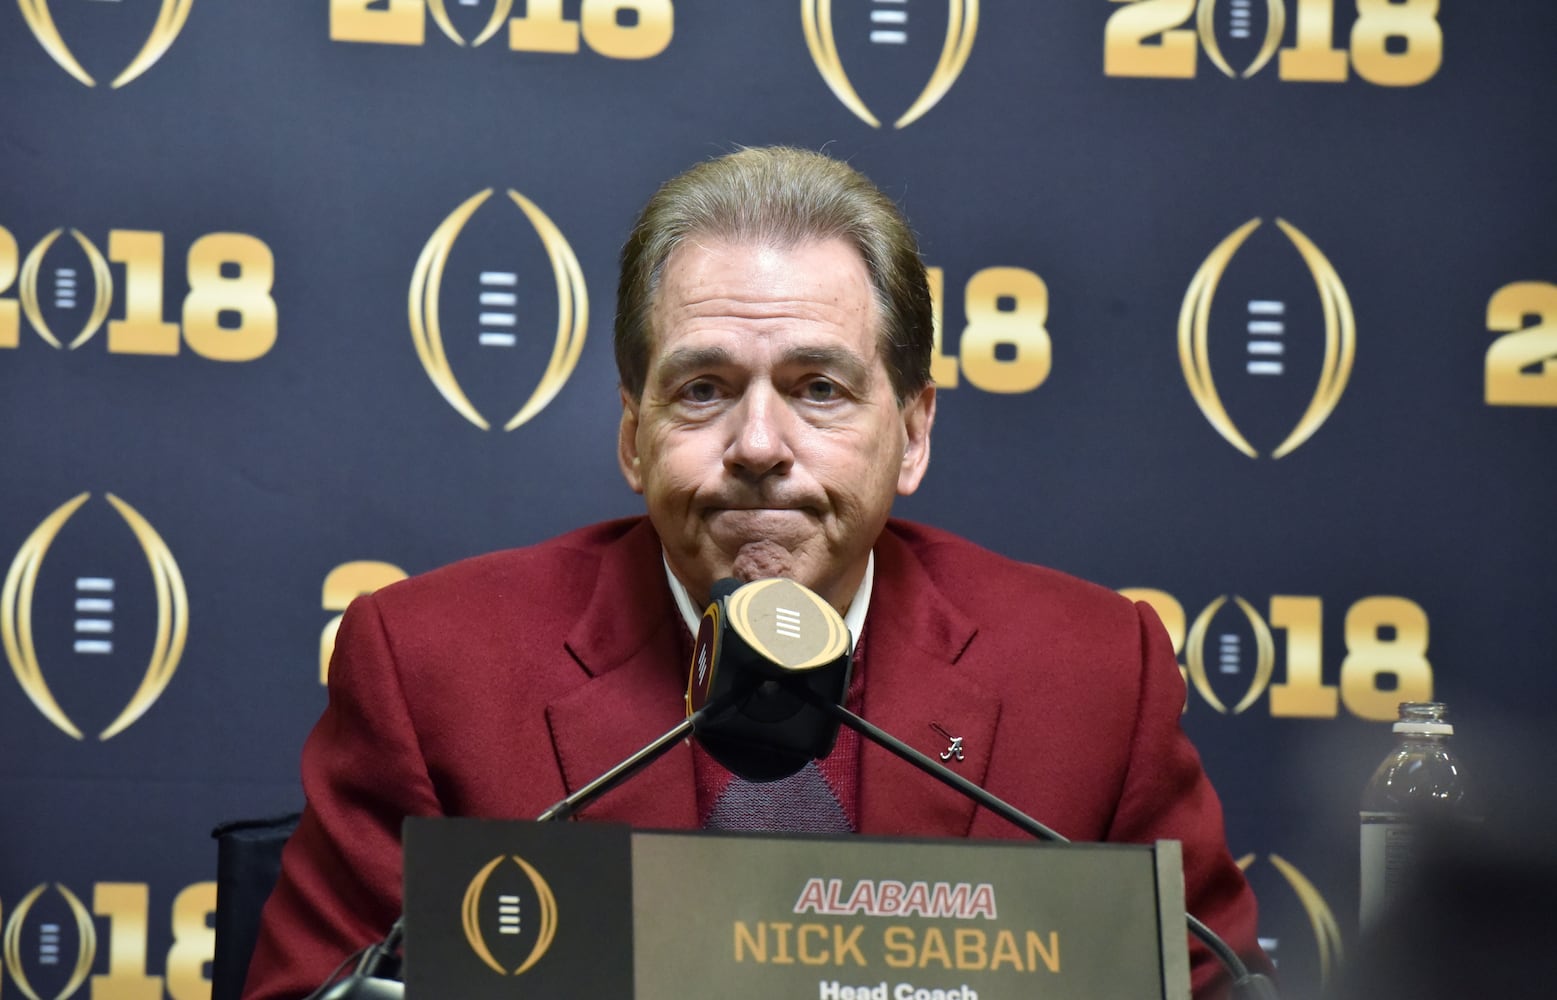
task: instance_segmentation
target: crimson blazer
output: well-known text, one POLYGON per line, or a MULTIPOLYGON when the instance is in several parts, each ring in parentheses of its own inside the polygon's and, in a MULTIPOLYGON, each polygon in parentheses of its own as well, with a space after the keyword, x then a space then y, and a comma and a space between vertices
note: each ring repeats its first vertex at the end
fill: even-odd
MULTIPOLYGON (((358 598, 343 617, 330 670, 328 705, 302 750, 305 814, 284 855, 281 879, 267 905, 245 992, 247 998, 298 997, 314 989, 346 955, 383 936, 400 911, 400 823, 407 814, 531 818, 671 727, 684 716, 683 625, 665 580, 660 543, 646 518, 598 524, 533 547, 479 556, 358 598)), ((1169 837, 1183 841, 1188 908, 1263 966, 1255 939, 1255 899, 1226 849, 1220 805, 1178 721, 1186 692, 1166 633, 1149 608, 1058 572, 1008 560, 942 531, 893 520, 876 544, 875 583, 866 625, 864 716, 927 754, 946 747, 932 723, 964 738, 959 773, 1075 840, 1145 842, 1169 837)), ((868 744, 860 750, 859 833, 1021 839, 1025 833, 868 744)), ((690 829, 698 823, 692 752, 685 743, 583 811, 582 818, 651 828, 690 829)), ((1191 955, 1197 993, 1218 977, 1210 954, 1195 942, 1191 955)))

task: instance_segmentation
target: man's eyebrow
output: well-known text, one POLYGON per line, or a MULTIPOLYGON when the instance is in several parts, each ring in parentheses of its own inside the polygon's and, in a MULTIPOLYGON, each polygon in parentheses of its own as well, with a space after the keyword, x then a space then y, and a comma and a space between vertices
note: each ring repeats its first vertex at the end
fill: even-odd
POLYGON ((785 352, 783 362, 788 366, 818 368, 838 373, 847 383, 862 387, 870 378, 870 366, 853 352, 841 347, 817 347, 798 347, 785 352))
POLYGON ((684 347, 671 350, 664 355, 656 366, 654 374, 655 382, 661 386, 672 385, 696 372, 721 368, 730 365, 733 359, 729 351, 722 347, 710 346, 706 347, 684 347))

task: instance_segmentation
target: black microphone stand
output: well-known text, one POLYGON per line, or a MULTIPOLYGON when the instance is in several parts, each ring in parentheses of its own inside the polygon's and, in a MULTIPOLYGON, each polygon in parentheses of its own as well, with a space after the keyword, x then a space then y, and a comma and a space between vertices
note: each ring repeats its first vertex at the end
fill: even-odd
MULTIPOLYGON (((833 719, 944 784, 965 795, 1041 841, 1070 843, 1064 836, 833 701, 828 700, 800 683, 792 689, 833 719)), ((735 696, 709 703, 633 754, 538 815, 537 823, 570 819, 577 811, 665 754, 679 742, 697 731, 700 722, 725 709, 735 696)), ((349 977, 322 987, 305 1000, 403 1000, 404 984, 395 977, 399 970, 398 950, 404 933, 404 916, 397 919, 384 940, 367 948, 349 977)), ((1233 979, 1233 995, 1240 1000, 1279 1000, 1273 983, 1264 975, 1250 972, 1236 953, 1198 918, 1186 913, 1187 928, 1210 948, 1233 979)))
MULTIPOLYGON (((1012 806, 991 793, 867 721, 840 704, 818 696, 803 685, 795 685, 795 689, 805 698, 832 718, 879 746, 990 810, 1038 839, 1058 843, 1070 843, 1069 839, 1012 806)), ((1279 1000, 1272 980, 1262 974, 1251 973, 1236 953, 1204 923, 1191 914, 1186 913, 1187 928, 1213 952, 1233 980, 1233 995, 1241 1000, 1279 1000)))

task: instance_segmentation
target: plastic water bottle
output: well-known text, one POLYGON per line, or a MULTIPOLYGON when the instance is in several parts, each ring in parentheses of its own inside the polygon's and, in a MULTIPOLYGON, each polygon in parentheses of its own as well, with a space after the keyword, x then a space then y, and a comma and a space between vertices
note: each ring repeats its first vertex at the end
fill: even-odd
POLYGON ((1455 728, 1447 720, 1446 705, 1434 702, 1408 702, 1400 704, 1399 717, 1392 728, 1399 741, 1378 767, 1364 791, 1361 806, 1361 847, 1360 924, 1366 931, 1402 885, 1411 864, 1413 844, 1423 826, 1448 823, 1465 818, 1465 784, 1462 769, 1449 744, 1455 728))

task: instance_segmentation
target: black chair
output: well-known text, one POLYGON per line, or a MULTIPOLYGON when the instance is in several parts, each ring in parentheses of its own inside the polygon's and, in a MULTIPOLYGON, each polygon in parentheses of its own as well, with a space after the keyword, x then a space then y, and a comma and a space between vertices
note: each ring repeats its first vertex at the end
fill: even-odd
POLYGON ((220 824, 210 834, 218 841, 215 946, 212 968, 211 1000, 239 1000, 258 933, 261 912, 279 876, 282 849, 298 823, 301 814, 292 813, 271 818, 239 820, 220 824))

